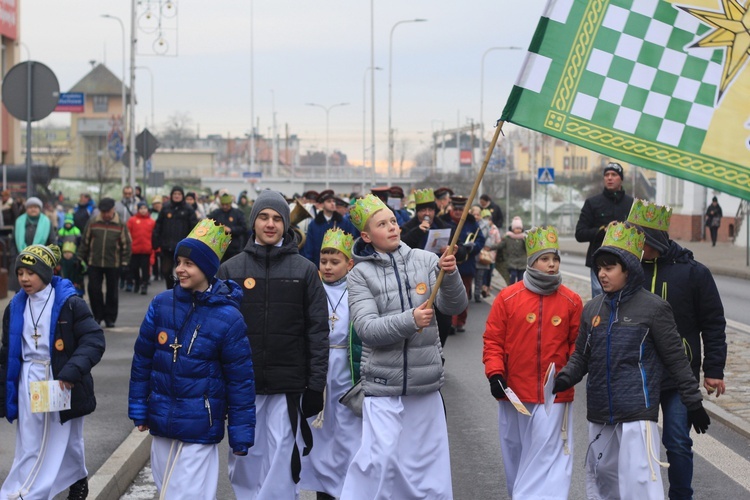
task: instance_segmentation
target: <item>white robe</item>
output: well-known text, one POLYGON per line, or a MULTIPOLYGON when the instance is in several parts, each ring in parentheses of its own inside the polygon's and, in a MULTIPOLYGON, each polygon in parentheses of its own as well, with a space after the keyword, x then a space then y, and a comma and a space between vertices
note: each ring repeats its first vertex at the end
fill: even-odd
POLYGON ((527 409, 532 413, 531 417, 520 414, 509 401, 499 401, 499 427, 501 447, 509 497, 515 500, 567 499, 571 481, 573 461, 573 417, 572 404, 559 403, 553 404, 551 412, 547 415, 543 404, 527 404, 527 409), (566 435, 562 434, 563 423, 565 423, 566 435), (567 412, 567 421, 563 421, 567 412))
POLYGON ((47 500, 64 491, 72 484, 88 475, 85 463, 83 433, 83 417, 72 419, 61 425, 59 412, 32 413, 30 399, 30 381, 53 380, 50 362, 50 326, 52 309, 55 299, 54 289, 49 285, 44 289, 28 298, 32 303, 34 320, 38 320, 37 326, 39 335, 36 347, 32 336, 34 329, 28 301, 24 310, 24 321, 22 347, 22 364, 18 390, 18 403, 19 413, 14 460, 9 473, 0 490, 0 499, 47 500))
POLYGON ((215 499, 217 490, 219 465, 218 444, 185 443, 175 439, 153 436, 151 451, 151 464, 153 477, 161 498, 169 500, 194 500, 215 499))
POLYGON ((365 397, 363 407, 363 423, 362 444, 349 467, 341 496, 341 500, 388 499, 408 500, 413 499, 446 500, 453 498, 447 427, 443 403, 438 391, 423 395, 388 397, 365 397))
POLYGON ((306 490, 324 492, 335 497, 340 497, 347 469, 361 443, 362 427, 362 419, 338 401, 352 386, 352 377, 349 361, 348 345, 349 337, 349 316, 346 283, 333 286, 324 284, 329 301, 328 308, 330 317, 334 312, 332 307, 336 305, 336 320, 329 336, 330 351, 324 409, 322 413, 322 427, 315 428, 315 417, 309 419, 313 436, 313 448, 309 455, 302 458, 302 466, 300 488, 306 490))

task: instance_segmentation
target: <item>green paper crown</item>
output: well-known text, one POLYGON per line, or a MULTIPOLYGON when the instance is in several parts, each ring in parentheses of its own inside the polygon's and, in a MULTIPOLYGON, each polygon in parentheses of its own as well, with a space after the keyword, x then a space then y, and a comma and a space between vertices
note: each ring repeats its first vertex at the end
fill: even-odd
POLYGON ((427 189, 422 189, 414 191, 414 200, 417 205, 422 204, 431 203, 435 202, 434 190, 431 188, 425 188, 427 189))
POLYGON ((601 247, 615 247, 629 252, 634 255, 640 260, 642 258, 645 240, 645 233, 637 226, 627 222, 622 222, 612 221, 607 227, 603 242, 601 247))
POLYGON ((339 228, 334 229, 329 229, 324 235, 321 247, 321 250, 326 249, 334 249, 342 253, 348 257, 346 258, 351 258, 353 243, 354 243, 353 236, 345 232, 339 228))
POLYGON ((640 226, 665 231, 669 230, 672 208, 642 200, 636 199, 631 208, 627 221, 640 226))
POLYGON ((538 252, 545 249, 552 249, 559 250, 558 236, 556 228, 549 226, 532 228, 527 234, 525 240, 526 248, 526 252, 529 257, 538 252))
POLYGON ((231 235, 226 233, 224 226, 211 219, 203 219, 198 223, 188 235, 187 238, 197 239, 206 245, 214 251, 221 261, 231 241, 231 235))
POLYGON ((376 212, 389 207, 380 199, 374 195, 368 193, 365 197, 358 199, 350 209, 350 217, 352 222, 359 231, 363 231, 366 224, 370 217, 376 212))

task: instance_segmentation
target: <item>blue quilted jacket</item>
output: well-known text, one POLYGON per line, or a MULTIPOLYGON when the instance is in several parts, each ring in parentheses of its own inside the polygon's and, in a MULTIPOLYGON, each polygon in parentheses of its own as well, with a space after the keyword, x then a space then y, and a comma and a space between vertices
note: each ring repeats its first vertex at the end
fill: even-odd
POLYGON ((224 421, 228 417, 229 444, 234 452, 244 453, 254 444, 255 414, 255 387, 252 359, 244 321, 238 307, 244 293, 234 281, 215 280, 210 290, 191 294, 179 286, 161 293, 152 300, 135 343, 131 373, 129 399, 129 417, 137 425, 149 425, 151 434, 190 443, 212 444, 220 442, 224 435, 224 421))

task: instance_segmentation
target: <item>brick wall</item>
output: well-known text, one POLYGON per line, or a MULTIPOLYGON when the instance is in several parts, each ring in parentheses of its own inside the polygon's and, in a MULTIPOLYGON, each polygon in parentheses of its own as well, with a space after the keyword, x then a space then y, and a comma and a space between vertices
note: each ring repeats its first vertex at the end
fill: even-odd
MULTIPOLYGON (((703 216, 697 215, 684 215, 674 214, 671 219, 669 233, 671 239, 685 241, 698 241, 702 239, 702 231, 705 231, 704 239, 710 241, 710 235, 708 229, 703 226, 703 216)), ((721 225, 719 228, 718 237, 718 242, 731 242, 733 237, 732 233, 736 227, 735 217, 723 217, 721 225)))

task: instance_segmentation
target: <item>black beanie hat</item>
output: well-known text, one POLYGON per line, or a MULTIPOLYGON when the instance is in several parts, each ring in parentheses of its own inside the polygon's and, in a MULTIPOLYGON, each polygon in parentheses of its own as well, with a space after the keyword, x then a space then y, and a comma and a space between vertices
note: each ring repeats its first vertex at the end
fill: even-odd
POLYGON ((47 246, 37 244, 26 247, 18 256, 16 260, 16 269, 23 267, 29 269, 38 275, 45 284, 49 284, 52 279, 54 269, 59 262, 61 257, 61 251, 59 247, 54 244, 47 246))
POLYGON ((619 163, 615 162, 609 162, 605 167, 603 173, 603 175, 607 175, 605 174, 610 171, 614 171, 617 174, 624 180, 624 173, 623 168, 619 163))

